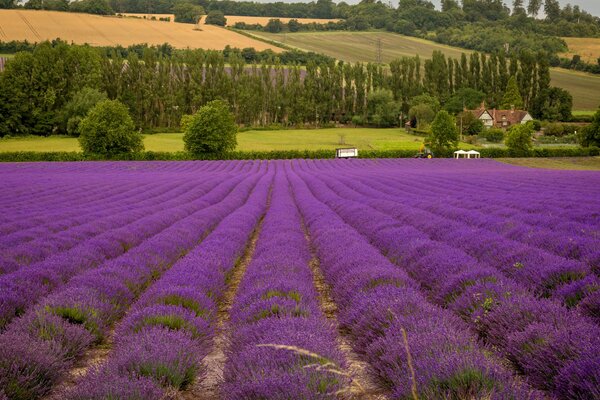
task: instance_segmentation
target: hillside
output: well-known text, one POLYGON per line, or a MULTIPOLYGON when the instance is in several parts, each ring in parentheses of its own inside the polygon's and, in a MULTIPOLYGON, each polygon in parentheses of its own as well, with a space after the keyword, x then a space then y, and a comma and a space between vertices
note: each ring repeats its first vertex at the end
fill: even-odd
MULTIPOLYGON (((276 34, 261 32, 252 34, 257 36, 276 41, 305 50, 323 53, 342 60, 353 62, 373 62, 377 61, 378 40, 381 40, 381 61, 385 63, 402 56, 413 56, 417 54, 423 58, 430 58, 433 51, 440 50, 447 56, 458 58, 463 53, 470 53, 469 50, 443 45, 434 42, 387 32, 345 32, 311 32, 276 34)), ((571 92, 574 98, 574 110, 596 110, 600 104, 600 76, 554 68, 551 72, 553 85, 566 89, 571 92)))
MULTIPOLYGON (((227 26, 231 26, 238 22, 242 22, 248 24, 255 24, 266 25, 271 18, 272 17, 248 16, 226 15, 225 17, 227 21, 227 26)), ((160 18, 169 18, 170 22, 174 22, 175 17, 174 14, 156 14, 134 13, 121 13, 117 15, 147 19, 151 19, 153 17, 158 20, 160 18)), ((302 24, 315 23, 325 24, 329 22, 336 22, 340 20, 336 19, 327 19, 305 18, 292 18, 276 17, 284 23, 288 23, 291 19, 295 19, 302 24)))
POLYGON ((97 46, 116 45, 128 46, 134 44, 147 43, 153 45, 168 43, 177 48, 185 48, 222 49, 228 45, 239 48, 252 47, 258 50, 271 49, 275 51, 280 51, 277 47, 262 42, 213 25, 202 25, 202 30, 195 30, 193 24, 171 23, 134 18, 105 17, 87 14, 46 11, 20 10, 0 10, 0 40, 4 41, 17 40, 27 40, 31 42, 36 42, 60 38, 70 42, 81 44, 86 43, 97 46))
POLYGON ((596 63, 600 57, 600 38, 580 38, 566 37, 562 39, 567 43, 569 50, 567 53, 563 53, 562 56, 570 58, 574 55, 580 55, 583 61, 590 63, 596 63))

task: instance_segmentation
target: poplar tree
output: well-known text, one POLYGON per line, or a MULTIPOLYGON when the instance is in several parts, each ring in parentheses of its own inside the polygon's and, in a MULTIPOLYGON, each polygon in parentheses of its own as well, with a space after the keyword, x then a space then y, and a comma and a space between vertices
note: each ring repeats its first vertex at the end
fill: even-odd
POLYGON ((514 76, 509 79, 508 84, 505 91, 501 107, 508 109, 512 107, 518 108, 522 108, 524 105, 523 100, 519 91, 515 77, 514 76))

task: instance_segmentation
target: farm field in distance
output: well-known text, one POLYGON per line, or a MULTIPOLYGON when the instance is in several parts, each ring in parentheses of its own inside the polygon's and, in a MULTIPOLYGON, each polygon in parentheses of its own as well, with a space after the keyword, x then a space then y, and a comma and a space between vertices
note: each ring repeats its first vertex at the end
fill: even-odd
MULTIPOLYGON (((355 146, 360 150, 372 149, 377 150, 418 150, 424 138, 406 133, 404 129, 396 128, 387 129, 365 128, 332 128, 326 129, 261 130, 240 132, 237 136, 238 144, 237 150, 256 151, 283 150, 310 150, 333 149, 341 147, 355 146), (340 135, 344 135, 345 144, 340 144, 340 135)), ((76 138, 59 136, 35 137, 0 139, 0 152, 15 151, 80 151, 79 145, 76 138)), ((181 133, 166 133, 160 134, 145 135, 144 140, 146 150, 155 151, 183 151, 184 147, 181 133)), ((462 148, 475 148, 472 145, 461 143, 462 148)))
MULTIPOLYGON (((249 24, 257 24, 266 25, 272 17, 248 16, 242 16, 226 15, 225 17, 227 21, 227 26, 231 26, 238 22, 243 22, 249 24)), ((163 18, 170 18, 170 22, 174 22, 175 14, 161 14, 129 13, 119 13, 119 15, 150 19, 153 17, 156 19, 163 18)), ((326 19, 306 18, 290 18, 276 17, 284 23, 288 23, 290 19, 295 19, 304 24, 309 23, 319 23, 336 22, 340 20, 336 19, 326 19)), ((206 15, 201 18, 205 19, 206 15)))
POLYGON ((520 166, 535 168, 541 168, 565 170, 600 170, 600 157, 557 157, 553 158, 499 158, 494 160, 520 166))
MULTIPOLYGON (((304 50, 322 53, 343 60, 351 62, 375 62, 377 58, 377 40, 381 38, 382 50, 382 62, 387 63, 396 58, 404 56, 413 56, 417 54, 424 59, 430 58, 433 51, 438 50, 450 57, 459 58, 462 53, 470 53, 470 50, 448 46, 422 39, 410 37, 388 32, 308 32, 277 34, 262 32, 251 32, 254 35, 276 41, 304 50)), ((574 110, 596 110, 600 104, 600 76, 557 68, 551 68, 552 84, 570 91, 574 98, 574 110)))
POLYGON ((335 400, 344 392, 365 399, 447 398, 447 393, 469 393, 469 399, 591 399, 596 394, 600 370, 591 367, 600 357, 599 290, 600 172, 527 168, 484 159, 353 159, 349 160, 280 160, 143 162, 0 163, 0 367, 0 393, 4 399, 126 399, 133 393, 146 400, 199 397, 211 393, 214 399, 249 399, 262 398, 335 400))
POLYGON ((69 42, 99 46, 106 46, 127 45, 146 43, 153 45, 168 43, 177 48, 197 48, 221 50, 228 45, 241 48, 252 47, 258 50, 272 49, 277 52, 281 49, 223 28, 212 25, 201 25, 201 30, 195 30, 194 24, 171 23, 134 18, 97 16, 97 15, 49 11, 23 10, 0 10, 0 25, 2 29, 0 40, 6 41, 15 40, 27 40, 31 42, 37 42, 59 38, 69 42))
POLYGON ((312 23, 318 23, 325 24, 329 22, 336 22, 340 19, 327 19, 305 18, 296 18, 274 17, 245 16, 240 16, 226 15, 227 26, 232 26, 238 22, 243 22, 249 24, 257 24, 266 25, 270 19, 274 18, 278 19, 284 23, 288 23, 291 19, 295 19, 299 22, 303 24, 312 23))
POLYGON ((562 39, 567 43, 569 50, 568 52, 561 55, 564 57, 571 58, 575 55, 580 55, 583 61, 594 64, 597 63, 598 58, 600 58, 600 38, 581 38, 563 37, 562 39))

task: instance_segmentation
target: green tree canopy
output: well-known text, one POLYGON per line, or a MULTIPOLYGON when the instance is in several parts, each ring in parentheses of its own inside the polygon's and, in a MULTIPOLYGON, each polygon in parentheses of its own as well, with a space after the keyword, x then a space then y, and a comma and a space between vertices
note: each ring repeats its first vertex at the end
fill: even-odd
POLYGON ((436 113, 440 110, 440 102, 438 98, 433 96, 429 94, 422 94, 412 98, 410 101, 410 106, 415 106, 424 104, 427 105, 436 113))
POLYGON ((474 109, 479 108, 482 102, 485 98, 485 94, 481 91, 470 88, 461 88, 454 93, 445 104, 444 108, 451 113, 455 114, 461 112, 465 108, 470 109, 474 109))
POLYGON ((482 121, 475 116, 472 112, 467 111, 461 113, 458 115, 457 126, 462 129, 461 134, 464 135, 478 135, 484 130, 484 125, 482 121))
POLYGON ((284 25, 281 21, 280 19, 269 19, 268 23, 265 25, 264 30, 271 33, 279 33, 284 29, 284 25))
POLYGON ((409 109, 409 118, 416 121, 416 126, 420 129, 425 129, 431 122, 435 117, 435 112, 430 105, 424 104, 419 104, 414 106, 409 109))
POLYGON ((506 109, 515 108, 520 109, 524 107, 524 102, 519 90, 515 77, 514 76, 509 79, 505 93, 503 98, 501 107, 506 109))
POLYGON ((225 26, 227 21, 223 12, 219 10, 213 10, 208 13, 208 14, 205 21, 206 24, 209 24, 221 26, 225 26))
POLYGON ((75 136, 79 135, 79 125, 81 121, 96 104, 103 100, 107 100, 106 94, 96 89, 87 87, 76 93, 70 101, 66 104, 61 112, 63 128, 70 135, 75 136))
POLYGON ((510 128, 506 135, 505 143, 509 151, 512 156, 525 156, 529 155, 532 148, 532 140, 533 128, 531 124, 518 124, 520 125, 515 125, 510 128))
POLYGON ((237 127, 234 116, 230 111, 227 103, 221 100, 214 100, 200 108, 198 112, 191 117, 187 117, 184 122, 185 126, 184 140, 185 150, 195 155, 210 153, 217 154, 229 151, 234 150, 237 144, 236 133, 237 135, 237 127))
POLYGON ((581 145, 585 147, 595 146, 600 147, 600 108, 594 116, 591 124, 583 129, 580 137, 581 145))
POLYGON ((388 127, 397 125, 399 123, 400 105, 394 100, 392 91, 385 89, 378 89, 368 94, 368 116, 371 123, 379 127, 388 127))
POLYGON ((106 100, 100 102, 90 110, 86 117, 79 123, 79 141, 84 153, 110 157, 115 155, 138 152, 144 150, 143 139, 140 133, 135 130, 134 124, 125 105, 116 100, 106 100))
POLYGON ((443 154, 456 147, 458 143, 458 130, 456 126, 455 118, 443 109, 442 111, 438 112, 431 125, 431 132, 426 141, 434 153, 438 153, 443 154))
POLYGON ((562 88, 551 87, 551 88, 542 90, 534 100, 531 111, 534 117, 542 120, 555 121, 569 121, 572 117, 573 97, 569 92, 562 88))
POLYGON ((206 13, 203 7, 192 3, 186 0, 178 0, 173 7, 175 22, 188 23, 194 24, 198 23, 200 17, 206 13))

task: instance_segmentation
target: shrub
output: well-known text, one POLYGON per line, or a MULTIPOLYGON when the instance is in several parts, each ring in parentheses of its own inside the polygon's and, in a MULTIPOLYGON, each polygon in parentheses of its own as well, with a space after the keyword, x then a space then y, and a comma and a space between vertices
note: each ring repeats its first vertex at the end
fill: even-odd
POLYGON ((592 120, 592 124, 584 128, 580 134, 580 141, 581 145, 585 147, 594 146, 600 146, 600 110, 595 113, 595 114, 592 120))
POLYGON ((503 141, 504 139, 504 132, 502 129, 494 128, 489 128, 491 129, 484 130, 480 136, 484 137, 487 141, 494 143, 499 143, 503 141))
POLYGON ((533 128, 528 124, 524 124, 522 125, 516 125, 510 128, 507 134, 505 142, 511 156, 522 156, 529 155, 531 151, 532 147, 532 140, 533 128))
POLYGON ((142 137, 140 133, 136 132, 134 124, 125 105, 116 100, 106 100, 100 102, 90 110, 87 116, 83 119, 79 125, 79 130, 80 134, 79 141, 84 154, 89 155, 93 154, 105 157, 111 157, 120 154, 127 154, 140 152, 144 149, 142 137))
POLYGON ((563 135, 565 130, 563 125, 559 123, 549 123, 544 129, 544 135, 549 136, 555 136, 559 137, 563 135))
POLYGON ((194 155, 209 153, 210 154, 221 154, 235 149, 237 142, 236 138, 237 128, 234 115, 230 111, 226 102, 219 100, 210 102, 204 106, 191 118, 185 120, 185 133, 183 138, 185 146, 185 150, 194 155))

